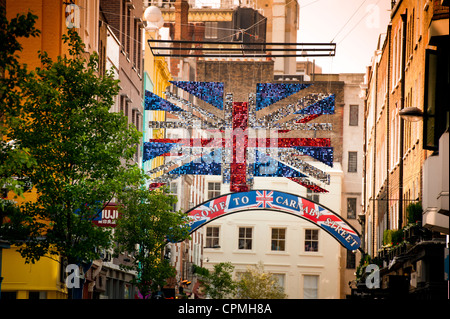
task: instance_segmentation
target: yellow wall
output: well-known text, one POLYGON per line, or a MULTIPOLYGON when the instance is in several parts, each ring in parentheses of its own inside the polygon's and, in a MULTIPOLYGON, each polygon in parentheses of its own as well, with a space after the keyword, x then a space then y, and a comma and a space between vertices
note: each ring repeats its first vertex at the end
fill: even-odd
POLYGON ((28 64, 28 68, 34 68, 41 65, 37 55, 38 50, 46 51, 52 59, 63 53, 63 45, 61 39, 64 30, 65 33, 65 22, 64 13, 65 7, 63 1, 51 0, 25 0, 19 1, 11 0, 7 0, 7 18, 10 19, 14 17, 19 13, 25 13, 29 10, 38 17, 35 26, 42 33, 37 37, 32 37, 20 40, 23 46, 23 50, 20 54, 20 61, 28 64))
POLYGON ((3 262, 2 275, 4 278, 2 285, 2 292, 9 291, 16 291, 18 299, 28 299, 29 291, 45 291, 48 299, 61 299, 66 298, 66 290, 64 285, 60 281, 60 263, 49 258, 43 258, 35 264, 25 264, 24 260, 16 250, 12 248, 3 250, 3 262))
MULTIPOLYGON (((154 69, 155 91, 153 92, 159 96, 164 97, 162 93, 164 92, 168 85, 170 85, 169 80, 171 80, 171 76, 168 72, 167 65, 163 57, 154 57, 154 69)), ((165 129, 153 129, 153 138, 165 138, 165 129)), ((165 111, 155 111, 154 121, 165 121, 165 111)), ((160 156, 160 157, 155 158, 152 164, 152 168, 160 166, 164 164, 164 157, 160 156)))
MULTIPOLYGON (((149 75, 154 86, 153 93, 163 98, 164 98, 163 93, 170 84, 172 77, 169 71, 169 68, 166 61, 164 57, 156 57, 152 55, 151 51, 146 44, 145 50, 144 63, 144 69, 149 75)), ((165 111, 153 111, 153 121, 165 121, 165 111)), ((152 131, 151 138, 165 138, 165 129, 153 129, 152 131)), ((151 168, 155 168, 164 164, 164 157, 160 156, 152 160, 151 168)), ((157 33, 153 32, 145 32, 146 40, 157 37, 157 33)), ((162 175, 160 173, 156 175, 162 175)))

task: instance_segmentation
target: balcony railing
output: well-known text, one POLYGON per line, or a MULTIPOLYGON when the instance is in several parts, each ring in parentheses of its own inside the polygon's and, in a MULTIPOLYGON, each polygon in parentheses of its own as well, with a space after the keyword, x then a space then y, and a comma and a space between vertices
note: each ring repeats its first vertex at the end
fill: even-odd
POLYGON ((398 231, 404 233, 401 241, 384 245, 378 252, 376 257, 371 261, 383 268, 390 268, 398 261, 402 259, 407 259, 414 255, 414 250, 420 245, 436 243, 437 244, 445 244, 445 236, 434 233, 428 229, 423 227, 420 222, 416 224, 411 224, 398 231))

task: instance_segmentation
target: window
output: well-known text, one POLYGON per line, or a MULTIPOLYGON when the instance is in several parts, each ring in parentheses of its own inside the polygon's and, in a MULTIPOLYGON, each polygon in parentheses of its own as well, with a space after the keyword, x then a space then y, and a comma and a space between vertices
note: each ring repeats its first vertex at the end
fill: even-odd
POLYGON ((276 284, 280 287, 281 287, 283 292, 285 291, 285 274, 271 274, 272 276, 275 280, 276 284))
POLYGON ((401 56, 402 54, 402 27, 400 27, 394 32, 393 43, 393 56, 392 79, 393 87, 395 88, 397 84, 400 79, 401 74, 402 62, 401 56))
POLYGON ((404 151, 403 149, 404 154, 411 148, 412 144, 412 127, 411 122, 407 121, 404 121, 404 151))
POLYGON ((346 267, 348 269, 355 269, 356 267, 356 254, 349 250, 347 250, 346 267))
POLYGON ((311 200, 315 202, 319 202, 319 194, 314 193, 312 190, 308 189, 307 190, 307 196, 306 194, 307 199, 311 200))
POLYGON ((206 228, 206 247, 204 248, 220 248, 219 243, 219 237, 220 231, 219 227, 215 226, 211 226, 206 228))
POLYGON ((356 207, 357 199, 355 198, 347 198, 347 218, 350 219, 356 219, 356 207))
POLYGON ((398 161, 399 159, 399 148, 400 126, 399 105, 396 103, 391 115, 392 119, 391 123, 390 136, 390 168, 394 167, 398 161))
POLYGON ((142 50, 140 50, 142 35, 142 30, 139 26, 138 29, 138 36, 137 40, 136 40, 138 44, 137 51, 137 64, 138 74, 142 75, 141 74, 141 70, 142 54, 142 50))
POLYGON ((216 197, 220 195, 220 191, 221 183, 219 182, 208 182, 208 199, 211 199, 216 197))
POLYGON ((126 12, 127 14, 127 8, 126 3, 124 0, 122 3, 122 28, 121 32, 122 40, 121 42, 123 46, 126 42, 126 21, 127 17, 126 12))
POLYGON ((348 152, 348 172, 357 172, 357 152, 348 152))
POLYGON ((272 233, 271 250, 274 251, 285 251, 286 233, 286 229, 284 228, 274 228, 272 229, 272 233))
POLYGON ((317 252, 318 250, 319 239, 318 238, 318 230, 316 229, 306 229, 305 232, 305 251, 308 252, 317 252))
MULTIPOLYGON (((30 290, 28 299, 36 300, 39 299, 47 299, 47 293, 44 291, 31 291, 30 290)), ((3 298, 3 295, 2 296, 3 298)))
MULTIPOLYGON (((131 42, 131 10, 128 6, 128 9, 125 11, 127 12, 126 17, 126 48, 127 56, 131 55, 130 54, 131 46, 130 48, 131 42)), ((124 30, 123 32, 125 32, 124 30)))
POLYGON ((238 248, 244 250, 251 250, 252 248, 252 228, 248 227, 241 227, 240 226, 239 231, 238 248))
POLYGON ((15 291, 5 291, 3 292, 2 290, 1 295, 2 299, 5 300, 16 300, 17 298, 17 292, 15 291))
MULTIPOLYGON (((176 198, 178 198, 178 186, 177 182, 172 182, 171 184, 170 182, 169 188, 170 194, 176 198)), ((177 200, 176 202, 172 204, 172 208, 174 212, 177 211, 177 200)))
POLYGON ((128 123, 130 122, 129 119, 129 102, 127 101, 125 101, 125 107, 124 109, 125 115, 127 118, 128 123))
POLYGON ((126 116, 128 115, 125 112, 125 106, 126 102, 125 97, 126 96, 122 95, 120 97, 120 112, 121 112, 126 116))
POLYGON ((303 278, 303 295, 304 299, 318 299, 318 286, 319 276, 315 275, 304 275, 303 278))
POLYGON ((349 116, 349 126, 358 126, 359 107, 358 105, 350 105, 349 116))
MULTIPOLYGON (((132 37, 133 43, 133 64, 136 68, 137 62, 137 53, 139 48, 138 39, 138 29, 140 29, 138 25, 138 20, 135 19, 134 21, 133 34, 133 39, 132 37)), ((131 33, 130 34, 131 36, 131 33)))
POLYGON ((205 39, 217 39, 218 37, 218 22, 205 22, 205 39))
POLYGON ((169 188, 170 186, 170 193, 174 195, 177 195, 178 191, 178 186, 177 182, 171 182, 169 188))

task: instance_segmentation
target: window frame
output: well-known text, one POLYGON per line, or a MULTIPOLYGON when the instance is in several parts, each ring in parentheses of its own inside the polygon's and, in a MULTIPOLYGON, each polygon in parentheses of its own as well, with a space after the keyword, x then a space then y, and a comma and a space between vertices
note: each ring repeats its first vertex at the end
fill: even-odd
POLYGON ((306 228, 304 232, 304 248, 303 246, 304 252, 311 253, 311 252, 314 253, 319 252, 319 230, 317 229, 306 228), (307 249, 307 245, 308 241, 310 244, 311 249, 307 249), (311 232, 311 233, 309 240, 308 237, 307 232, 311 232), (314 248, 313 242, 314 243, 316 243, 316 247, 314 248), (312 236, 315 232, 316 236, 312 236), (317 238, 315 239, 313 238, 317 236, 317 238))
POLYGON ((206 22, 205 23, 205 39, 217 39, 218 37, 218 22, 216 21, 208 21, 206 22))
POLYGON ((207 182, 207 199, 209 200, 217 197, 220 196, 221 192, 221 183, 219 182, 207 182), (213 189, 210 189, 210 185, 213 185, 213 189), (218 190, 217 188, 218 185, 218 190))
POLYGON ((220 226, 208 226, 206 227, 205 236, 205 246, 204 248, 214 249, 216 248, 220 248, 220 226), (212 230, 212 234, 208 234, 208 230, 212 230), (214 230, 217 230, 217 234, 214 233, 214 230), (210 242, 208 246, 208 241, 210 242))
POLYGON ((358 152, 356 151, 348 151, 348 155, 347 172, 350 173, 357 173, 358 171, 358 152), (354 160, 351 161, 351 155, 353 156, 354 154, 354 160), (354 162, 354 169, 351 165, 351 163, 353 164, 354 162))
POLYGON ((355 197, 347 197, 347 219, 356 219, 357 217, 357 198, 355 197), (352 215, 349 214, 350 210, 349 211, 350 200, 354 200, 354 214, 352 215))
POLYGON ((286 250, 286 239, 287 229, 284 227, 275 227, 271 228, 271 244, 270 248, 272 252, 276 251, 280 251, 285 252, 286 250), (274 231, 277 231, 276 238, 274 238, 274 231), (280 231, 282 231, 282 236, 280 232, 280 231))
POLYGON ((319 193, 316 193, 309 189, 307 189, 306 199, 307 197, 307 199, 317 203, 319 203, 320 199, 320 197, 319 193))
POLYGON ((347 250, 346 263, 346 269, 356 269, 356 254, 353 252, 349 250, 347 250))
POLYGON ((303 299, 319 299, 319 290, 320 276, 315 274, 304 274, 302 280, 303 278, 303 299), (307 277, 315 278, 315 287, 306 287, 306 285, 304 285, 308 282, 304 279, 307 277), (313 295, 315 296, 312 298, 306 298, 305 293, 305 292, 308 288, 311 291, 315 291, 315 293, 313 294, 310 293, 306 295, 313 295))
POLYGON ((239 226, 238 229, 238 250, 252 250, 253 248, 253 227, 243 226, 239 226), (241 233, 241 229, 243 229, 245 230, 242 238, 241 233), (244 245, 241 245, 241 240, 244 241, 244 245), (250 237, 248 237, 248 232, 250 229, 250 237), (250 247, 248 247, 248 243, 250 243, 250 247))
POLYGON ((349 126, 353 126, 355 127, 359 126, 359 105, 353 104, 351 105, 349 105, 349 126), (355 113, 356 113, 356 118, 355 116, 351 116, 355 113), (356 110, 356 112, 354 112, 355 108, 356 110), (352 111, 353 108, 353 112, 352 111))

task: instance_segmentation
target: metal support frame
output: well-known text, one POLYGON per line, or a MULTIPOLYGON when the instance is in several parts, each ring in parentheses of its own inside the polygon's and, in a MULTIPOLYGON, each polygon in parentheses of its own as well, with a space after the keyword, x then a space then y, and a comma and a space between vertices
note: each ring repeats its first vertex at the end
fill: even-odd
POLYGON ((259 58, 282 57, 326 57, 335 56, 336 48, 336 43, 265 43, 222 42, 212 41, 197 41, 175 40, 167 40, 149 39, 148 43, 153 55, 163 57, 174 56, 179 57, 228 58, 259 58), (282 52, 273 54, 271 52, 282 52))

